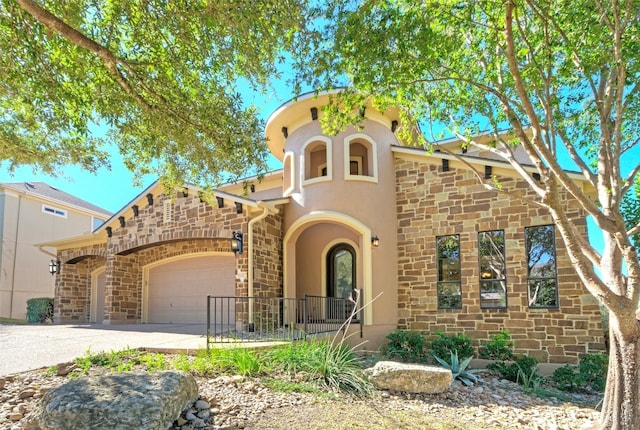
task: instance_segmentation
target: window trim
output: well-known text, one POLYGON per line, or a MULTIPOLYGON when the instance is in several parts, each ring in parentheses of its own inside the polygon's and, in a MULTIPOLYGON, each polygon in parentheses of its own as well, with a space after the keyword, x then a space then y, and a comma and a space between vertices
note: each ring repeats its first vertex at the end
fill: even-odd
POLYGON ((285 177, 288 177, 289 181, 289 187, 283 190, 283 196, 286 197, 293 193, 296 185, 295 180, 295 171, 294 152, 288 151, 283 157, 283 188, 286 183, 284 180, 285 177), (287 174, 287 166, 289 170, 287 174))
POLYGON ((355 133, 344 138, 344 152, 343 156, 344 164, 344 178, 348 181, 357 181, 378 183, 378 168, 377 143, 368 135, 361 133, 355 133), (371 161, 371 168, 368 175, 358 174, 360 175, 352 175, 350 172, 350 162, 352 161, 352 157, 357 157, 361 159, 359 170, 360 172, 364 171, 363 164, 366 162, 369 166, 369 161, 371 161), (352 156, 350 149, 352 143, 359 143, 369 147, 367 147, 367 160, 360 156, 352 156))
POLYGON ((526 265, 527 275, 526 283, 527 291, 527 304, 529 309, 550 309, 554 310, 560 308, 559 301, 558 267, 557 255, 556 236, 555 226, 552 224, 545 224, 543 225, 525 226, 524 234, 525 244, 526 265), (553 236, 552 244, 553 242, 554 274, 552 277, 529 277, 529 258, 530 254, 529 249, 529 241, 527 233, 527 229, 539 228, 543 227, 551 227, 551 232, 553 236), (551 306, 531 305, 531 293, 530 284, 531 280, 553 280, 555 287, 554 289, 555 293, 555 305, 551 306))
POLYGON ((436 278, 437 300, 437 306, 438 310, 461 310, 463 306, 462 305, 462 266, 460 236, 459 234, 448 234, 444 235, 436 236, 436 278), (458 257, 458 281, 444 281, 440 279, 441 271, 441 260, 439 256, 439 239, 451 236, 454 237, 457 243, 458 257), (442 284, 453 285, 457 284, 460 298, 459 306, 455 307, 441 307, 440 303, 441 291, 440 287, 442 284))
POLYGON ((314 136, 307 140, 302 146, 302 150, 300 163, 301 167, 301 175, 302 179, 301 182, 302 186, 305 186, 321 182, 333 181, 332 172, 333 172, 332 157, 332 140, 325 136, 314 136), (307 179, 306 176, 312 167, 307 163, 310 163, 309 151, 307 150, 309 146, 318 142, 322 142, 324 145, 326 153, 326 160, 325 160, 327 171, 327 176, 316 176, 307 179))
POLYGON ((478 231, 478 270, 479 268, 478 277, 479 296, 480 304, 480 308, 489 310, 500 309, 508 309, 507 270, 507 259, 505 231, 502 229, 497 229, 495 230, 478 231), (494 232, 501 232, 503 239, 503 251, 502 255, 503 263, 503 276, 501 279, 497 278, 482 278, 482 259, 483 255, 481 255, 480 236, 484 233, 492 233, 494 232), (504 284, 504 306, 491 306, 483 305, 482 292, 482 282, 492 281, 492 283, 503 282, 504 284))
POLYGON ((43 203, 41 207, 41 211, 46 214, 56 216, 62 218, 68 218, 68 213, 66 210, 57 208, 57 207, 49 205, 43 203))

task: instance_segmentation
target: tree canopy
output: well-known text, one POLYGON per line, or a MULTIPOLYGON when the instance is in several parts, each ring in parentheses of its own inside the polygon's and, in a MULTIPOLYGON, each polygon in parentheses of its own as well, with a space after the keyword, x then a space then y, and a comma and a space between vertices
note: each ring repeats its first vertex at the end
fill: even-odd
POLYGON ((77 164, 90 171, 109 165, 108 148, 113 144, 122 153, 126 167, 139 174, 154 173, 173 184, 191 183, 212 185, 250 173, 259 174, 266 169, 267 151, 263 135, 263 125, 254 107, 245 105, 239 93, 239 86, 261 88, 275 75, 284 51, 292 47, 295 31, 302 23, 302 8, 296 0, 260 1, 186 1, 170 2, 155 0, 140 2, 100 0, 54 1, 0 0, 0 161, 11 169, 21 165, 31 165, 47 173, 59 173, 66 164, 77 164), (105 134, 95 133, 98 126, 109 131, 105 134))

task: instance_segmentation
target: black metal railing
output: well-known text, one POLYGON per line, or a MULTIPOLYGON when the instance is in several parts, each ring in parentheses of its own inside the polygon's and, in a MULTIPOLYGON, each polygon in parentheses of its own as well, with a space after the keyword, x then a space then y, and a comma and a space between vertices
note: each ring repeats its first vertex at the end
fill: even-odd
MULTIPOLYGON (((292 341, 304 339, 310 336, 346 329, 346 322, 352 315, 356 302, 350 299, 306 295, 302 298, 265 297, 215 296, 207 295, 207 349, 211 343, 232 342, 281 341, 292 341)), ((359 325, 362 338, 362 318, 357 312, 350 323, 359 325)))

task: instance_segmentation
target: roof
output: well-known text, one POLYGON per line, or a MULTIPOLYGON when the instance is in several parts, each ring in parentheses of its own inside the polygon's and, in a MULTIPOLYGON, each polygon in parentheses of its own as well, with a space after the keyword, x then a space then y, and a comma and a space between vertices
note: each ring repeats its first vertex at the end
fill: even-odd
POLYGON ((88 211, 97 213, 106 217, 110 216, 111 212, 91 203, 49 185, 43 182, 18 182, 16 183, 0 183, 0 186, 17 192, 42 198, 48 200, 64 204, 88 211))

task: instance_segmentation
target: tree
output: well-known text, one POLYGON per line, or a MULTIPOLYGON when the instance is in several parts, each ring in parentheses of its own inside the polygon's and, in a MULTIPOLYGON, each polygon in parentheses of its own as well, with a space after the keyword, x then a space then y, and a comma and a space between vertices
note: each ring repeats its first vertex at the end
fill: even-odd
MULTIPOLYGON (((429 141, 435 140, 438 125, 467 143, 500 156, 518 172, 536 194, 534 203, 549 211, 578 274, 589 292, 600 300, 610 311, 610 365, 601 421, 602 428, 635 429, 640 421, 640 322, 636 318, 640 296, 640 262, 631 238, 640 232, 637 199, 629 198, 638 184, 640 127, 640 53, 639 1, 563 0, 443 1, 416 2, 407 0, 379 2, 366 1, 330 2, 317 24, 322 35, 309 49, 316 60, 311 70, 300 62, 300 79, 309 79, 318 89, 346 84, 347 88, 330 104, 324 125, 332 132, 358 120, 357 109, 368 98, 380 109, 392 104, 402 108, 404 124, 420 124, 429 141), (589 243, 563 205, 562 192, 576 199, 601 230, 605 249, 600 253, 589 243), (589 186, 582 187, 562 169, 564 153, 589 186), (494 139, 490 145, 473 137, 485 129, 494 139), (525 165, 516 156, 516 147, 525 150, 531 165, 525 165)), ((485 180, 479 171, 476 178, 490 189, 503 192, 494 180, 485 180)), ((414 140, 417 131, 406 127, 400 129, 401 137, 414 140)))
POLYGON ((136 174, 156 173, 168 184, 180 186, 186 181, 209 186, 250 173, 265 172, 268 152, 263 138, 263 125, 254 107, 244 105, 238 92, 240 87, 262 88, 275 73, 284 51, 292 47, 294 33, 302 19, 302 6, 295 0, 273 1, 132 1, 86 0, 66 1, 0 0, 0 160, 12 169, 20 165, 30 165, 48 173, 59 173, 66 164, 74 163, 90 171, 109 165, 107 146, 115 144, 124 157, 125 165, 136 174), (97 125, 109 129, 104 137, 94 133, 97 125))

